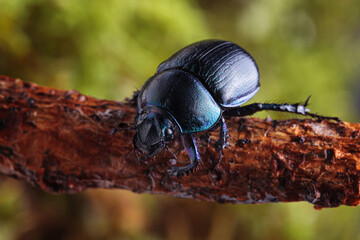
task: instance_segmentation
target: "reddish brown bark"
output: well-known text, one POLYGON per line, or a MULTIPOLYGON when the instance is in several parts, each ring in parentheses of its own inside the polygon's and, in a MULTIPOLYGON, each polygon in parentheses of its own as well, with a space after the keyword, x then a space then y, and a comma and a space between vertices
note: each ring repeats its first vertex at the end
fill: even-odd
MULTIPOLYGON (((230 146, 225 150, 218 166, 219 155, 213 146, 218 137, 218 131, 200 133, 195 136, 203 159, 197 172, 181 178, 171 177, 166 173, 173 155, 165 149, 155 157, 150 159, 135 154, 132 141, 135 130, 131 129, 136 111, 134 102, 129 101, 125 103, 97 99, 83 95, 75 91, 63 91, 39 86, 35 84, 0 76, 0 173, 26 181, 49 192, 58 193, 72 193, 82 191, 89 187, 114 188, 122 188, 138 192, 161 193, 181 197, 221 202, 242 203, 253 203, 303 201, 309 201, 317 207, 333 207, 342 205, 359 205, 359 166, 360 124, 320 121, 309 119, 303 120, 295 119, 280 121, 268 121, 255 118, 238 118, 226 119, 230 135, 230 146), (121 129, 114 134, 110 132, 119 125, 121 129)), ((169 148, 177 157, 178 164, 187 164, 187 157, 177 140, 169 148)))

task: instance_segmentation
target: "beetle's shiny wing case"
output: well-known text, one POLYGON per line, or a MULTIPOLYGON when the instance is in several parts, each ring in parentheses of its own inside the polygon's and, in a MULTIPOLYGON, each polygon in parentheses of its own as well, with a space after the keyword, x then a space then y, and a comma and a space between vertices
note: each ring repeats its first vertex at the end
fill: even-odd
POLYGON ((256 94, 259 89, 259 74, 257 66, 252 57, 243 49, 232 42, 216 40, 206 40, 189 45, 177 52, 167 60, 160 64, 156 73, 160 73, 169 69, 182 69, 195 75, 198 79, 205 87, 219 104, 225 107, 235 107, 240 105, 247 101, 256 94))
POLYGON ((169 70, 155 75, 145 83, 139 95, 138 102, 138 109, 144 109, 149 106, 157 106, 167 111, 178 124, 182 133, 188 133, 201 131, 209 129, 218 121, 221 114, 221 110, 219 106, 200 82, 192 75, 180 70, 169 70))

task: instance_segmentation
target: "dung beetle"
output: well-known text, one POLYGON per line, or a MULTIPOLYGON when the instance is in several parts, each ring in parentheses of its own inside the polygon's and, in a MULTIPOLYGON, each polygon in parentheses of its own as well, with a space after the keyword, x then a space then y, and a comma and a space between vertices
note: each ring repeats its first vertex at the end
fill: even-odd
POLYGON ((136 132, 133 142, 136 149, 150 157, 155 156, 170 141, 174 139, 176 130, 180 134, 183 145, 190 159, 190 164, 179 167, 172 167, 167 171, 172 175, 180 176, 193 171, 200 161, 200 156, 192 134, 213 129, 220 125, 220 137, 216 145, 220 152, 227 144, 227 131, 224 116, 247 116, 263 110, 268 110, 288 112, 322 118, 335 119, 313 114, 306 108, 309 98, 302 104, 295 104, 255 103, 245 106, 240 106, 255 95, 260 88, 258 67, 251 55, 242 48, 233 42, 220 40, 204 40, 190 45, 180 50, 159 65, 154 76, 148 79, 139 93, 137 99, 136 132))

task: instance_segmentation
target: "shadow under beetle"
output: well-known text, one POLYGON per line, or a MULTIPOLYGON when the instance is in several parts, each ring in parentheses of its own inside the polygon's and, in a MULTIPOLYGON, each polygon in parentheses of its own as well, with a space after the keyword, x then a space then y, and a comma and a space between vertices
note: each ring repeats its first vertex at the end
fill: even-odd
POLYGON ((216 144, 220 151, 227 145, 227 133, 226 126, 223 116, 247 116, 263 110, 268 110, 288 112, 322 118, 338 120, 337 118, 325 117, 311 113, 306 107, 309 97, 304 104, 293 104, 255 103, 245 106, 240 106, 255 95, 260 88, 258 67, 251 55, 239 46, 232 42, 219 40, 206 40, 194 43, 178 51, 167 60, 160 64, 156 71, 155 75, 148 79, 139 93, 137 99, 136 133, 133 140, 135 148, 149 157, 155 156, 159 151, 165 147, 167 142, 174 138, 174 131, 180 131, 182 143, 190 159, 190 164, 180 167, 172 167, 167 171, 172 175, 180 176, 193 171, 200 161, 199 153, 192 133, 199 132, 212 129, 220 123, 220 138, 216 144))

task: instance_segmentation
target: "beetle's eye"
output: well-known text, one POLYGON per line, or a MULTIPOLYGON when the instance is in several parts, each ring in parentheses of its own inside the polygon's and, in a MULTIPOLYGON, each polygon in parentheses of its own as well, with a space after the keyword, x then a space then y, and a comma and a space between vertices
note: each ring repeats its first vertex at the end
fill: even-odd
POLYGON ((173 134, 174 136, 173 130, 169 128, 166 128, 164 132, 165 140, 168 141, 172 139, 173 139, 173 134))

